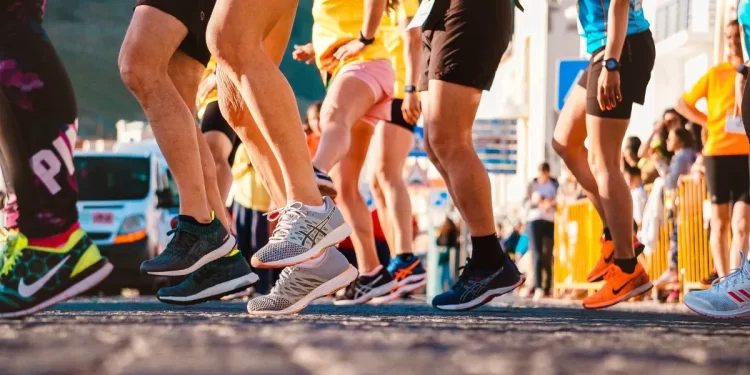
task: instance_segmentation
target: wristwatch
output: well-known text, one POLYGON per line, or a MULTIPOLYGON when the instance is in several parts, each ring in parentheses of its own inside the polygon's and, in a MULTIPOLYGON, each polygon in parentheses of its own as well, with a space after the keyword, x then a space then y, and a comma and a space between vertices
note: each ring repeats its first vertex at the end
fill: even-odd
POLYGON ((619 71, 621 67, 621 64, 616 60, 618 59, 610 58, 603 61, 602 64, 607 71, 619 71))
POLYGON ((405 93, 413 93, 417 92, 417 89, 415 85, 406 85, 404 89, 405 93))
POLYGON ((747 66, 743 64, 738 67, 737 72, 743 75, 743 77, 747 78, 749 71, 748 67, 747 66))
POLYGON ((358 40, 365 45, 365 46, 370 45, 375 41, 375 37, 369 39, 364 36, 362 32, 360 32, 358 40))

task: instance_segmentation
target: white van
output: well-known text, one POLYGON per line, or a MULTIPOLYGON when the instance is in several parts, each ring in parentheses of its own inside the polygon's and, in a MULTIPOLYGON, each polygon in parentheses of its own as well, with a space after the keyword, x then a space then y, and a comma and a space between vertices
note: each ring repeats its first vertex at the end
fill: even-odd
POLYGON ((153 292, 158 286, 159 281, 152 277, 140 274, 140 263, 157 255, 165 248, 169 239, 167 235, 171 219, 178 213, 178 199, 172 186, 170 175, 161 155, 147 148, 129 147, 130 149, 99 152, 81 151, 75 153, 74 161, 79 192, 78 208, 81 226, 115 267, 113 272, 103 284, 104 291, 116 291, 123 287, 138 288, 143 293, 153 292))

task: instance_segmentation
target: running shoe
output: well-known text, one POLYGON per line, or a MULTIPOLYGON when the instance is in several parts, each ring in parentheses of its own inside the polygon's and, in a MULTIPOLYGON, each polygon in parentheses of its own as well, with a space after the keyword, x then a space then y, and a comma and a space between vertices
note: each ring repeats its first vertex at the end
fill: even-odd
POLYGON ((427 283, 426 276, 426 272, 419 257, 413 256, 407 259, 402 259, 402 257, 396 256, 391 261, 388 266, 388 271, 393 277, 397 284, 388 294, 380 297, 373 298, 371 303, 376 304, 384 304, 398 299, 420 288, 424 287, 427 283))
POLYGON ((617 265, 613 264, 604 277, 605 283, 599 291, 584 299, 583 303, 583 307, 589 309, 597 309, 609 307, 621 302, 642 294, 650 290, 653 286, 646 272, 642 265, 637 263, 634 272, 630 274, 623 272, 617 265))
POLYGON ((687 294, 684 299, 685 305, 695 312, 701 315, 717 319, 746 318, 750 317, 750 261, 746 260, 744 254, 742 254, 742 266, 732 271, 722 278, 717 279, 712 285, 710 289, 699 291, 694 291, 687 294))
MULTIPOLYGON (((592 283, 602 281, 614 259, 614 243, 610 240, 606 240, 604 233, 601 238, 601 244, 602 244, 600 257, 592 270, 587 277, 587 281, 592 283)), ((633 236, 633 243, 636 257, 638 257, 643 251, 645 247, 637 238, 636 236, 633 236)))
POLYGON ((167 233, 170 235, 174 235, 164 251, 156 257, 141 264, 141 272, 159 276, 183 276, 193 273, 205 265, 230 253, 236 246, 236 238, 229 234, 218 219, 214 218, 209 225, 200 225, 178 219, 177 227, 167 233))
POLYGON ((479 307, 489 302, 494 298, 510 292, 522 285, 525 281, 525 276, 519 272, 514 263, 506 257, 505 264, 497 269, 488 270, 480 269, 474 263, 473 259, 468 259, 456 283, 452 289, 433 298, 432 304, 436 309, 452 311, 464 311, 479 307))
POLYGON ((176 286, 163 288, 158 291, 157 298, 162 302, 170 304, 189 305, 220 299, 225 296, 232 295, 245 291, 258 280, 258 276, 253 272, 239 250, 234 249, 229 256, 223 257, 207 264, 191 274, 182 282, 176 286))
POLYGON ((330 176, 326 173, 322 171, 317 168, 313 167, 316 181, 321 195, 330 197, 331 199, 335 199, 337 195, 337 191, 333 182, 330 176))
POLYGON ((330 295, 345 287, 357 279, 358 272, 339 251, 331 247, 324 252, 319 264, 312 268, 301 266, 294 266, 286 268, 282 271, 279 279, 268 295, 257 297, 249 301, 247 306, 248 312, 252 315, 282 315, 295 314, 303 309, 316 299, 330 295))
POLYGON ((299 264, 317 256, 330 246, 334 246, 348 237, 352 231, 351 227, 345 222, 341 213, 329 197, 323 197, 324 211, 319 213, 310 210, 300 202, 292 202, 285 207, 278 209, 267 214, 272 221, 279 220, 267 244, 253 255, 251 262, 253 267, 260 268, 280 268, 299 264))
POLYGON ((26 236, 15 231, 8 234, 0 249, 0 257, 2 264, 0 271, 0 318, 16 318, 29 315, 78 295, 95 286, 107 277, 113 269, 112 264, 100 254, 98 247, 93 243, 83 230, 76 225, 66 234, 67 240, 64 245, 54 248, 31 246, 26 236))
POLYGON ((382 296, 397 288, 397 283, 385 267, 379 266, 375 275, 371 276, 361 275, 348 286, 343 294, 335 297, 334 305, 350 305, 363 304, 374 298, 382 296))

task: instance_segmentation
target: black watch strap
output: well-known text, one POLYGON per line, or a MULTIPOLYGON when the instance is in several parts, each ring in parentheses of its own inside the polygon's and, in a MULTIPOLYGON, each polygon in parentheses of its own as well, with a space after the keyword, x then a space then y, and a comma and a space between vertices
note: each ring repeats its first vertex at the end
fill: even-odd
POLYGON ((741 74, 746 78, 747 78, 748 74, 750 69, 745 65, 743 64, 738 67, 737 72, 741 74))
POLYGON ((407 93, 413 93, 417 92, 417 89, 415 85, 405 85, 404 90, 407 93))
POLYGON ((369 39, 364 36, 362 32, 360 32, 358 40, 365 45, 370 45, 375 41, 375 37, 369 39))

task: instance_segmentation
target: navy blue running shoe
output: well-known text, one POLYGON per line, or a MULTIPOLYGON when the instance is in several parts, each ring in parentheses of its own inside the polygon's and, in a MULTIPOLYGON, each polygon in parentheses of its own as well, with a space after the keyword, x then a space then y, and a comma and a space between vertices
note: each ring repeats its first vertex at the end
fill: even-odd
POLYGON ((452 289, 433 298, 432 304, 436 309, 451 311, 464 311, 479 307, 489 302, 494 298, 510 292, 525 283, 525 276, 519 272, 515 265, 506 255, 505 265, 493 270, 481 270, 474 265, 472 259, 468 259, 461 274, 452 289))

